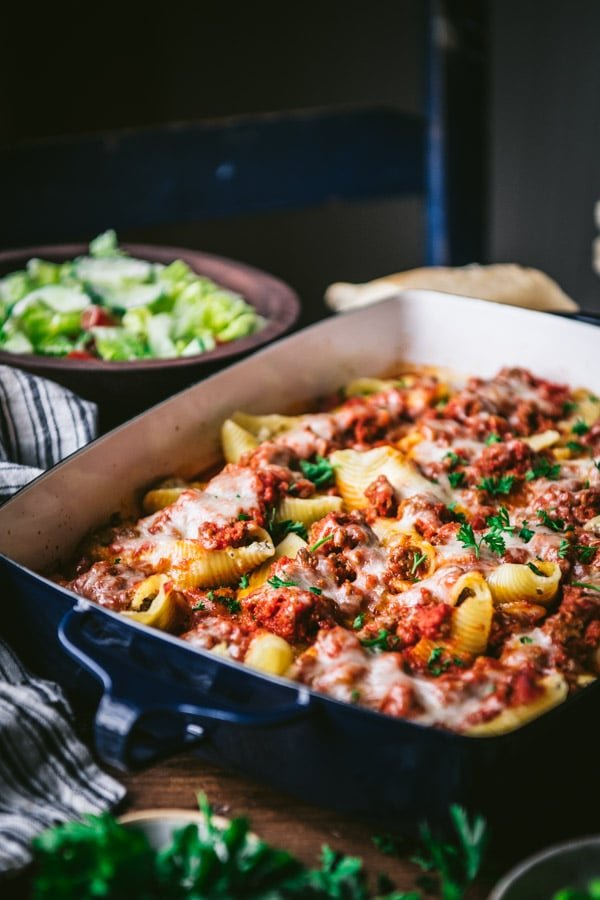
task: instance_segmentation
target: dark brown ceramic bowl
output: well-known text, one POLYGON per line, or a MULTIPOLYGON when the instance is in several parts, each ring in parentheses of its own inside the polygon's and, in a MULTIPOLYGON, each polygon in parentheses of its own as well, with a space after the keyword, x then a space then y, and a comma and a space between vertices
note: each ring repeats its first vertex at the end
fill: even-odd
MULTIPOLYGON (((102 429, 119 423, 199 380, 284 334, 297 320, 300 309, 298 296, 288 285, 269 274, 232 260, 187 249, 140 244, 124 244, 123 248, 134 257, 167 264, 181 258, 198 274, 206 275, 217 283, 242 295, 266 320, 265 326, 257 333, 219 346, 212 350, 196 357, 115 362, 96 360, 82 360, 0 352, 0 364, 7 364, 44 377, 64 385, 83 397, 99 404, 102 429)), ((39 246, 0 252, 0 276, 22 268, 32 256, 60 262, 87 253, 88 247, 82 244, 39 246)))

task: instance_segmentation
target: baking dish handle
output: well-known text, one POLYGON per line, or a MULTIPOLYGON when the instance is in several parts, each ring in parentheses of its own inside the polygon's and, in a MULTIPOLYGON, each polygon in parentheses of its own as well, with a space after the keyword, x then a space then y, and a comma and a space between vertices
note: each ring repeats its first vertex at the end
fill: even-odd
POLYGON ((149 683, 144 673, 121 653, 117 656, 110 640, 94 641, 86 627, 91 620, 101 616, 85 601, 80 601, 67 612, 58 625, 58 636, 63 649, 85 669, 97 677, 102 682, 103 692, 95 717, 94 732, 96 749, 102 761, 122 770, 135 769, 182 750, 201 740, 210 722, 223 722, 246 726, 271 727, 292 722, 305 716, 309 712, 310 694, 300 686, 292 703, 272 708, 252 708, 238 705, 219 698, 207 698, 200 704, 188 696, 181 700, 172 700, 174 694, 181 697, 181 688, 173 682, 149 683))

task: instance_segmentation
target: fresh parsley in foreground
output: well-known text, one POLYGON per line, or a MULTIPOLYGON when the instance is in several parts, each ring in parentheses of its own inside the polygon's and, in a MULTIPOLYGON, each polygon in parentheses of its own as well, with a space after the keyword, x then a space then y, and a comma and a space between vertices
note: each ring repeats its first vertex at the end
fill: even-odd
MULTIPOLYGON (((33 894, 34 900, 91 900, 100 896, 117 900, 206 900, 232 898, 252 898, 256 900, 370 900, 422 900, 423 894, 418 890, 406 892, 395 891, 387 879, 380 879, 382 893, 374 894, 369 890, 367 876, 361 858, 343 855, 324 845, 318 868, 308 868, 286 851, 276 849, 250 834, 248 820, 238 817, 222 826, 214 822, 211 809, 204 797, 200 797, 200 805, 205 817, 203 825, 189 825, 174 832, 171 844, 162 850, 154 852, 142 832, 119 824, 109 815, 87 816, 84 821, 57 826, 44 833, 33 841, 36 870, 33 894)), ((444 900, 461 900, 468 885, 480 870, 487 841, 485 822, 479 815, 471 821, 462 807, 454 805, 449 809, 457 841, 450 843, 439 840, 426 824, 421 827, 421 846, 413 859, 439 888, 444 900)), ((396 839, 373 839, 383 852, 400 855, 404 847, 396 839)))

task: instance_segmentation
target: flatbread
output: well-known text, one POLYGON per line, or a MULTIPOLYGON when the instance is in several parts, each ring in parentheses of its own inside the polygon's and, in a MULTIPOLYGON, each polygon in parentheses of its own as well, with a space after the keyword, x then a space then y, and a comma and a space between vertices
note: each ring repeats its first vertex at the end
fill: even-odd
POLYGON ((399 289, 427 289, 545 311, 574 312, 579 309, 577 303, 562 291, 558 284, 542 271, 513 264, 495 264, 486 266, 474 264, 460 268, 440 267, 418 268, 394 274, 362 284, 334 283, 326 290, 325 299, 328 306, 335 311, 342 311, 376 302, 397 293, 399 289))

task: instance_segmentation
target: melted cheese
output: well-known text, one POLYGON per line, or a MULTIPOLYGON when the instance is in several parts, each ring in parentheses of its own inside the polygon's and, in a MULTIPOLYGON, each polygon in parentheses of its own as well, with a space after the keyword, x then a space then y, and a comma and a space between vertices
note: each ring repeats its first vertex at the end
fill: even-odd
POLYGON ((159 536, 180 539, 197 539, 202 525, 210 523, 221 527, 237 520, 241 514, 246 515, 260 505, 259 497, 260 483, 252 470, 230 465, 225 470, 210 481, 204 491, 191 489, 182 493, 174 503, 139 522, 139 533, 141 537, 150 537, 156 540, 159 536))

